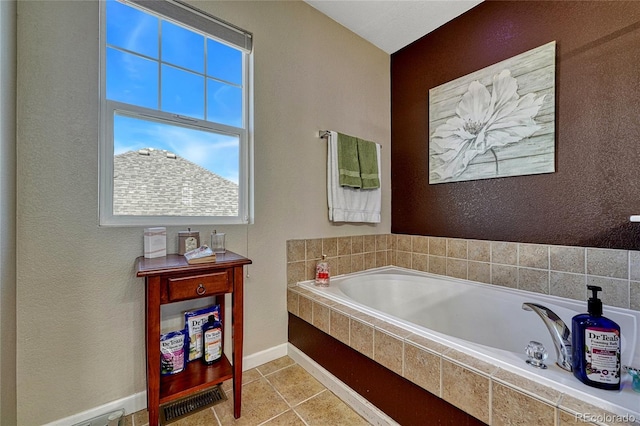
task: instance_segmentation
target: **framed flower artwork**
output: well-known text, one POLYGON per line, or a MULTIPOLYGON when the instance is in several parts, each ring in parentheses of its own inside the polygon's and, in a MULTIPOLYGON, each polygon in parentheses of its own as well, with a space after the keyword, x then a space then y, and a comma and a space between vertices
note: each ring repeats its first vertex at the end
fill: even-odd
POLYGON ((463 181, 532 174, 550 173, 555 171, 555 57, 556 45, 554 41, 429 90, 429 184, 463 181))

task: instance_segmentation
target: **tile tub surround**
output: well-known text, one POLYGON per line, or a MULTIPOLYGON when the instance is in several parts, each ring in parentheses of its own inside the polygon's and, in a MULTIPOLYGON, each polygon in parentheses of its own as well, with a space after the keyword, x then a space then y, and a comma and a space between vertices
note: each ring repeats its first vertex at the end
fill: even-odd
POLYGON ((315 278, 315 266, 323 254, 327 254, 332 276, 362 271, 376 267, 393 265, 426 272, 557 296, 587 302, 587 285, 597 285, 603 288, 601 295, 604 305, 640 310, 640 251, 561 246, 394 234, 381 234, 376 235, 287 240, 287 283, 291 284, 315 278))
POLYGON ((500 285, 580 300, 586 300, 586 284, 601 285, 608 296, 603 303, 616 306, 640 310, 640 252, 632 251, 442 238, 421 236, 384 234, 382 235, 287 241, 287 303, 289 312, 389 369, 488 424, 533 424, 530 417, 522 417, 523 412, 537 416, 536 424, 560 425, 582 423, 576 416, 586 412, 594 415, 585 424, 626 424, 614 415, 558 391, 398 328, 390 324, 324 298, 295 285, 299 281, 313 279, 315 265, 325 247, 334 276, 381 266, 393 265, 492 284, 500 285), (428 362, 433 367, 429 375, 421 367, 428 362), (341 240, 342 252, 338 253, 338 240, 341 240), (359 261, 367 254, 368 263, 359 261), (347 252, 351 240, 351 255, 347 252), (610 422, 597 420, 615 419, 610 422))
POLYGON ((487 424, 492 425, 556 425, 583 424, 615 426, 625 424, 640 425, 640 418, 629 422, 620 416, 579 400, 569 395, 432 340, 418 335, 339 303, 325 298, 297 285, 289 285, 287 291, 287 306, 290 313, 370 359, 487 424), (592 421, 581 421, 587 414, 592 421))

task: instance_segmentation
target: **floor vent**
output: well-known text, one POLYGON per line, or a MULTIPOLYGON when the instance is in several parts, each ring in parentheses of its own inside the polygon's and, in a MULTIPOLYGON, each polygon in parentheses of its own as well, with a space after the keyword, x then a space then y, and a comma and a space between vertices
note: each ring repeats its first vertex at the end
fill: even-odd
POLYGON ((228 400, 220 385, 214 387, 160 406, 160 421, 161 425, 171 423, 193 413, 210 407, 216 404, 228 400))

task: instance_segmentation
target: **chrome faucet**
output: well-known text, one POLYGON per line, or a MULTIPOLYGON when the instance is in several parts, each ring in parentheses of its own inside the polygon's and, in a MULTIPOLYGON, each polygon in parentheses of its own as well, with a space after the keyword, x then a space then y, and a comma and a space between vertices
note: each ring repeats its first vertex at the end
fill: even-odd
POLYGON ((538 314, 545 324, 551 335, 555 347, 557 358, 556 364, 561 368, 568 371, 572 371, 572 355, 571 332, 570 330, 558 315, 551 310, 541 305, 533 303, 523 303, 522 308, 527 311, 532 311, 538 314))

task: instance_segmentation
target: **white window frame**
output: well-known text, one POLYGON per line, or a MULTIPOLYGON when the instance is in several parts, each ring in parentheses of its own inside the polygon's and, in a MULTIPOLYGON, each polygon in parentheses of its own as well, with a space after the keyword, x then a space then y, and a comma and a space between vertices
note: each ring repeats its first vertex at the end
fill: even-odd
POLYGON ((142 8, 151 13, 160 15, 165 19, 207 34, 207 36, 242 50, 243 96, 243 127, 239 128, 222 124, 187 117, 106 99, 106 1, 101 1, 100 18, 100 118, 99 157, 99 226, 225 225, 253 223, 253 95, 253 82, 251 44, 251 34, 180 2, 169 0, 118 0, 127 4, 142 8), (182 127, 219 133, 238 137, 240 147, 239 151, 238 216, 167 216, 113 215, 114 175, 114 148, 113 144, 114 116, 116 112, 130 117, 160 122, 182 127), (215 34, 197 29, 210 24, 216 25, 215 34))

